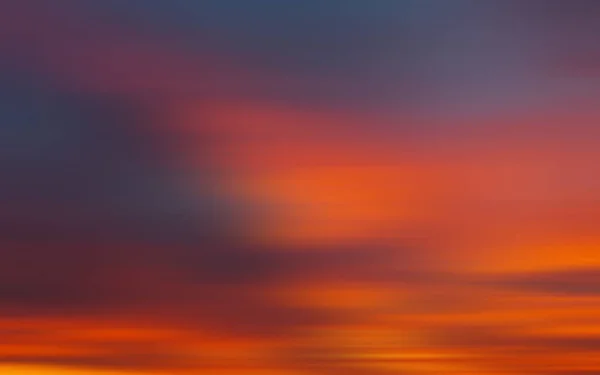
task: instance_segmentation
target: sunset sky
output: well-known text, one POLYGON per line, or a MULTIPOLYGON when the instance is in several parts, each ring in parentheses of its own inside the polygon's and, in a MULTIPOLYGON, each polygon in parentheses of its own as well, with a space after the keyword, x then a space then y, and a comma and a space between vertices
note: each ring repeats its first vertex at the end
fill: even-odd
POLYGON ((0 8, 0 375, 424 375, 600 375, 600 39, 600 1, 590 0, 2 0, 0 8))

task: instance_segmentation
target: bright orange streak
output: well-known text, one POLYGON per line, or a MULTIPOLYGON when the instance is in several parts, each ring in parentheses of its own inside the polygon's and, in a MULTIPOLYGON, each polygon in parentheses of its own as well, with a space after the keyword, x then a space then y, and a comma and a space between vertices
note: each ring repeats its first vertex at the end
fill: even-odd
POLYGON ((124 371, 116 371, 85 369, 74 369, 50 366, 12 365, 0 365, 0 373, 4 375, 140 375, 140 372, 124 371))

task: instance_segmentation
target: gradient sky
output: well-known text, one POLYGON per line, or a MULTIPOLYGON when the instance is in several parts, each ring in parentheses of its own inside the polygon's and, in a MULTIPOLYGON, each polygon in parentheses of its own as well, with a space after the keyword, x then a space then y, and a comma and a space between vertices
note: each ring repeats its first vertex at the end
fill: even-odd
POLYGON ((600 4, 594 0, 202 0, 5 0, 0 3, 0 371, 4 375, 134 375, 157 374, 350 375, 424 374, 589 375, 600 373, 600 264, 600 49, 600 4))

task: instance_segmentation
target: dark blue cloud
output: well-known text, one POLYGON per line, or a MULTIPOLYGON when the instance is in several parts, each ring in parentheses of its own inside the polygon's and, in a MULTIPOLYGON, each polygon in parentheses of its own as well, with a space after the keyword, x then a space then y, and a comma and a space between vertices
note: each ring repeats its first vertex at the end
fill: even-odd
POLYGON ((76 235, 77 230, 89 225, 87 235, 104 228, 102 237, 112 230, 116 234, 123 231, 138 232, 135 236, 162 236, 171 232, 180 237, 185 231, 192 233, 216 223, 227 226, 227 198, 219 196, 217 185, 208 174, 196 192, 189 177, 179 170, 174 162, 177 145, 177 138, 169 139, 170 133, 153 134, 152 129, 160 117, 151 109, 134 98, 61 89, 59 84, 32 69, 6 68, 0 71, 0 172, 5 183, 0 187, 0 202, 3 207, 0 222, 9 223, 14 227, 29 220, 32 231, 37 221, 40 227, 72 229, 70 235, 76 235))

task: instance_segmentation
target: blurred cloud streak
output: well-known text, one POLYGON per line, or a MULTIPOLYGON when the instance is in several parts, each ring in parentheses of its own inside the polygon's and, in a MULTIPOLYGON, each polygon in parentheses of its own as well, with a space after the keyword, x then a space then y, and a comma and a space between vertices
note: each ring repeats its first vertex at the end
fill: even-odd
POLYGON ((0 4, 0 370, 4 374, 297 374, 593 374, 600 371, 599 231, 596 224, 600 216, 598 107, 598 3, 594 1, 388 0, 369 2, 356 0, 304 1, 300 4, 274 0, 139 1, 133 0, 80 1, 8 0, 0 4))

